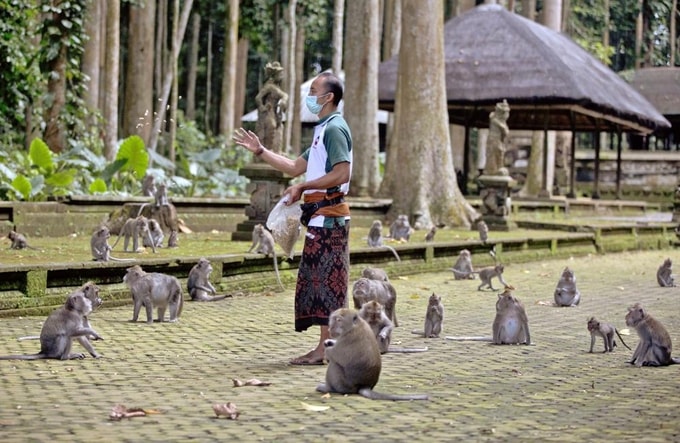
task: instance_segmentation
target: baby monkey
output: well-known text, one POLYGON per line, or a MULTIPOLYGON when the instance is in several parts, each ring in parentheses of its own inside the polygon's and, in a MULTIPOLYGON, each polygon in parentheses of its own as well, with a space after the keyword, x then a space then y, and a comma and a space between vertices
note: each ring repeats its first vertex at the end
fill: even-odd
POLYGON ((385 313, 382 305, 374 299, 363 304, 359 312, 359 316, 365 320, 375 335, 381 354, 389 352, 406 353, 423 352, 427 351, 428 347, 422 348, 410 348, 390 347, 391 338, 391 334, 395 326, 385 313))
POLYGON ((20 250, 25 249, 40 250, 37 248, 33 247, 28 244, 26 237, 22 234, 16 232, 13 230, 8 233, 7 237, 11 242, 10 249, 20 250))
POLYGON ((617 329, 612 324, 598 321, 595 317, 591 317, 588 321, 587 326, 589 332, 591 336, 590 352, 592 354, 597 335, 602 338, 604 343, 604 349, 603 353, 609 352, 613 352, 613 348, 617 345, 615 340, 614 333, 618 336, 624 346, 630 350, 629 346, 625 343, 617 329))

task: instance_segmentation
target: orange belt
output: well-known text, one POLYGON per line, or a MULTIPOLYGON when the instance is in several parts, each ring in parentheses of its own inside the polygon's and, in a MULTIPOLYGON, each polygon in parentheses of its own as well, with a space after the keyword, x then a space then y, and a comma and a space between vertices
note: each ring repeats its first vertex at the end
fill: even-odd
POLYGON ((340 200, 340 203, 335 204, 331 203, 326 206, 322 206, 311 216, 313 217, 320 215, 331 217, 338 217, 349 216, 350 212, 348 203, 343 201, 344 194, 340 192, 329 194, 322 192, 316 192, 304 194, 304 203, 317 203, 326 200, 328 201, 336 199, 340 200))

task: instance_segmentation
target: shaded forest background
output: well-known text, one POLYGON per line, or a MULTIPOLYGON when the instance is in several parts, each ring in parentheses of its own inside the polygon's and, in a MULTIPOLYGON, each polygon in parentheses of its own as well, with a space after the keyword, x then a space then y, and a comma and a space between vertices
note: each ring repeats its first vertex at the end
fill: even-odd
MULTIPOLYGON (((251 158, 231 145, 230 136, 243 114, 255 108, 254 99, 263 82, 265 63, 279 60, 285 67, 284 89, 291 94, 291 124, 286 128, 285 151, 295 156, 303 147, 299 117, 299 85, 322 70, 347 68, 347 83, 357 95, 368 95, 368 104, 360 104, 348 93, 346 106, 357 110, 353 127, 366 151, 357 152, 368 171, 356 171, 352 182, 357 194, 390 196, 390 189, 382 189, 377 147, 377 125, 363 128, 361 120, 370 121, 376 110, 377 63, 399 53, 409 35, 425 35, 425 29, 407 28, 449 19, 483 2, 471 0, 424 1, 410 0, 165 0, 0 0, 0 200, 40 200, 53 196, 83 193, 138 193, 140 174, 151 173, 168 181, 174 194, 223 196, 244 195, 245 181, 236 171, 251 158), (405 13, 411 8, 427 16, 414 21, 405 13)), ((556 14, 560 29, 616 72, 651 66, 678 65, 677 0, 508 0, 496 2, 517 13, 546 24, 547 14, 556 14)), ((403 209, 410 213, 423 210, 412 206, 403 209)), ((435 52, 428 57, 444 56, 435 52)))

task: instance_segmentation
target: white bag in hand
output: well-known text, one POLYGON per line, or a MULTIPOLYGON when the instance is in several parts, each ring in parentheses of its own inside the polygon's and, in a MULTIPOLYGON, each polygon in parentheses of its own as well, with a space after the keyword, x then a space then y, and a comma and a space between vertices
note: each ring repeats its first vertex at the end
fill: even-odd
POLYGON ((291 260, 294 255, 294 247, 299 237, 301 226, 300 219, 302 212, 299 204, 285 205, 289 198, 286 194, 275 206, 270 213, 266 222, 266 226, 271 232, 276 243, 278 243, 291 260))

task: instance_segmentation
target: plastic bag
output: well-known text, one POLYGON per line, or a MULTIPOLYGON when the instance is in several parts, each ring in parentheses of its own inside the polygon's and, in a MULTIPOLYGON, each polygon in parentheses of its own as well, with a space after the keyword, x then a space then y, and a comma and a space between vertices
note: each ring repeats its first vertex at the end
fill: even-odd
POLYGON ((271 231, 275 242, 280 245, 284 252, 292 259, 294 255, 294 247, 299 237, 301 229, 300 218, 302 212, 299 204, 285 205, 289 197, 286 195, 277 203, 268 216, 266 223, 267 228, 271 231))

